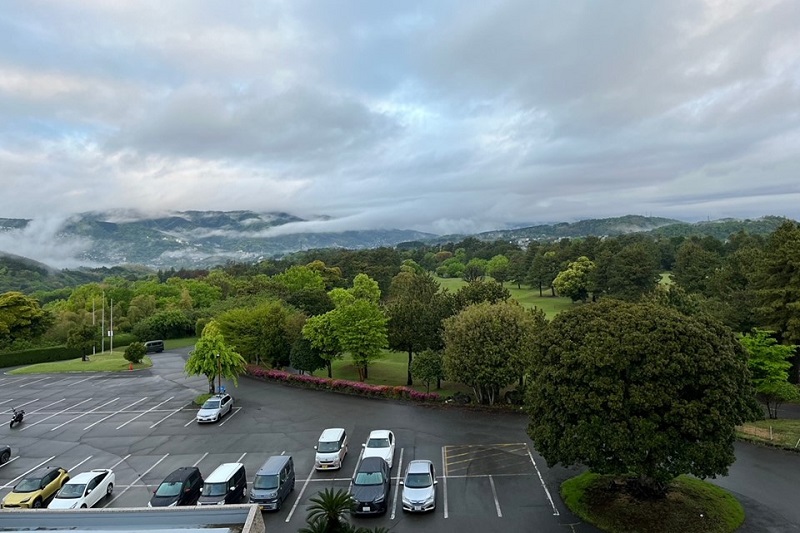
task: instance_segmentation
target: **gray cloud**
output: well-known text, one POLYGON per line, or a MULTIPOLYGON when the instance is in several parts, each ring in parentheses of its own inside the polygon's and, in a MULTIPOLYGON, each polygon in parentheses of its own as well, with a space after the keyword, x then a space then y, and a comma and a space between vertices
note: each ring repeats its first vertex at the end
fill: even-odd
POLYGON ((728 216, 753 217, 769 214, 799 217, 797 176, 800 164, 800 9, 794 0, 689 0, 533 3, 520 0, 489 2, 312 2, 98 1, 74 2, 8 2, 0 16, 0 216, 27 218, 113 208, 132 208, 155 212, 190 209, 284 211, 306 218, 325 214, 333 218, 288 227, 279 231, 321 231, 397 227, 444 233, 490 229, 511 222, 537 222, 644 213, 692 220, 728 216))

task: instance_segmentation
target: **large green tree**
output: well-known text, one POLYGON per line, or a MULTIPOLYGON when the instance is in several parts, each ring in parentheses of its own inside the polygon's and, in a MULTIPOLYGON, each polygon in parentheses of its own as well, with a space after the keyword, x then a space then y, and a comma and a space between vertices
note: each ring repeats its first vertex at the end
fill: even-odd
POLYGON ((553 281, 553 286, 560 296, 568 297, 574 302, 587 300, 591 288, 592 274, 595 268, 595 264, 588 257, 582 256, 569 264, 566 269, 560 272, 553 281))
POLYGON ((787 220, 769 238, 763 251, 762 258, 754 275, 754 284, 759 296, 759 313, 765 326, 776 332, 785 343, 800 344, 800 225, 787 220))
POLYGON ((504 255, 496 255, 488 261, 486 270, 487 274, 502 286, 510 277, 510 263, 508 258, 504 255))
POLYGON ((529 364, 532 343, 537 331, 537 322, 534 315, 515 302, 503 302, 495 304, 485 302, 468 307, 455 316, 445 320, 444 325, 445 348, 443 361, 445 373, 448 379, 462 383, 472 388, 477 402, 492 404, 498 399, 501 389, 514 382, 529 364))
POLYGON ((658 250, 653 243, 637 242, 624 247, 610 258, 610 263, 607 270, 606 284, 603 288, 608 295, 615 298, 634 301, 655 288, 660 279, 658 250))
POLYGON ((0 295, 0 348, 6 347, 18 340, 39 338, 54 320, 51 314, 40 307, 38 301, 19 292, 12 291, 0 295))
POLYGON ((221 314, 216 319, 226 340, 235 350, 244 355, 246 359, 257 362, 266 361, 276 367, 283 366, 289 364, 290 351, 294 338, 291 328, 293 315, 298 312, 289 308, 280 301, 269 301, 253 307, 236 308, 221 314))
POLYGON ((753 395, 745 350, 729 329, 703 315, 691 317, 658 305, 628 303, 609 299, 567 310, 556 316, 536 339, 527 403, 530 419, 528 431, 536 447, 549 464, 584 464, 597 473, 634 477, 643 493, 663 497, 670 480, 683 473, 703 478, 724 474, 734 459, 734 426, 757 415, 758 407, 753 395))
POLYGON ((559 272, 559 260, 556 252, 552 250, 546 250, 542 248, 538 248, 532 262, 526 279, 529 285, 538 288, 540 297, 542 296, 544 287, 550 288, 553 296, 555 296, 555 290, 552 285, 553 281, 559 272))
POLYGON ((81 324, 70 330, 67 339, 67 346, 79 350, 83 361, 88 361, 88 354, 92 352, 92 348, 96 346, 99 340, 99 328, 90 324, 81 324))
POLYGON ((451 299, 439 291, 439 283, 429 274, 404 271, 393 278, 385 308, 389 319, 388 328, 388 342, 391 349, 404 351, 408 354, 407 385, 413 385, 412 372, 413 354, 426 349, 441 349, 442 320, 452 313, 451 299))
POLYGON ((320 315, 314 316, 308 319, 303 327, 302 332, 303 338, 307 339, 325 362, 328 378, 332 378, 332 361, 341 357, 343 351, 341 346, 333 324, 333 311, 320 315))
POLYGON ((187 375, 205 375, 209 384, 209 393, 213 394, 215 390, 215 379, 225 378, 232 380, 238 387, 238 377, 246 370, 247 361, 227 344, 219 326, 215 321, 211 321, 205 327, 201 336, 186 362, 184 369, 187 375))
POLYGON ((789 370, 791 366, 789 359, 793 356, 797 347, 793 345, 782 345, 773 337, 771 332, 763 330, 757 330, 752 333, 742 336, 741 342, 749 354, 749 367, 752 375, 753 385, 758 399, 766 406, 770 419, 778 419, 778 407, 783 403, 800 399, 800 395, 797 386, 788 382, 789 370))

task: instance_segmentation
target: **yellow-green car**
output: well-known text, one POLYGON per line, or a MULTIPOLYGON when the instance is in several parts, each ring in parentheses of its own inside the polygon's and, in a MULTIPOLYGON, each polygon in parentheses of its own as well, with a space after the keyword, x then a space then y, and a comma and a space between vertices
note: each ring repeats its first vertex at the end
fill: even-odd
POLYGON ((54 466, 49 466, 38 469, 27 475, 13 488, 12 492, 4 497, 0 506, 4 508, 42 508, 70 477, 68 471, 60 467, 54 466))

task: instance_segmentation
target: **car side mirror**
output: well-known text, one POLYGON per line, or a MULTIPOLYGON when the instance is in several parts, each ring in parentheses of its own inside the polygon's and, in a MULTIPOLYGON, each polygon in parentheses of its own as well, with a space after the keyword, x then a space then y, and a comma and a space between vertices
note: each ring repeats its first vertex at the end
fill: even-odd
POLYGON ((366 444, 364 443, 362 443, 362 447, 365 448, 366 446, 366 444))
POLYGON ((436 480, 434 480, 434 485, 437 485, 438 483, 438 481, 436 480))
POLYGON ((401 479, 398 483, 400 484, 398 485, 402 485, 400 486, 404 485, 404 483, 401 479))
POLYGON ((93 489, 87 489, 86 493, 87 495, 91 493, 93 489))
POLYGON ((230 487, 229 490, 231 492, 235 491, 235 487, 230 487))
POLYGON ((153 494, 156 494, 157 490, 158 489, 154 489, 153 492, 153 494))
POLYGON ((312 447, 314 448, 312 449, 317 450, 317 446, 316 445, 312 447))

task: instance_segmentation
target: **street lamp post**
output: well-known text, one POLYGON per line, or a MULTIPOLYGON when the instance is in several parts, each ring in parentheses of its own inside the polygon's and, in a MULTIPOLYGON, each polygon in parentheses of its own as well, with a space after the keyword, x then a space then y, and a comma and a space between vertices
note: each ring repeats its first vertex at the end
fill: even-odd
POLYGON ((221 393, 221 357, 219 352, 215 355, 217 356, 218 366, 218 381, 217 394, 221 393))

